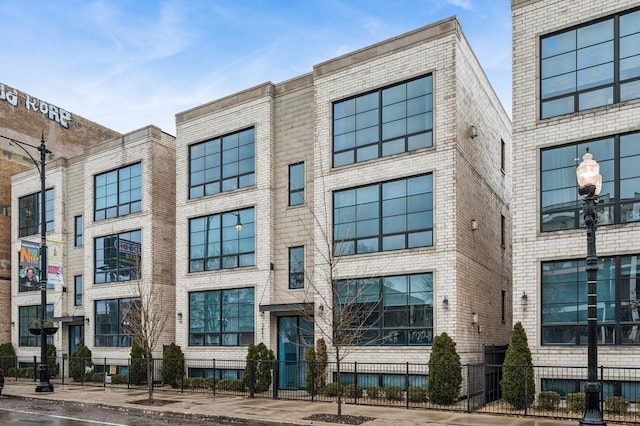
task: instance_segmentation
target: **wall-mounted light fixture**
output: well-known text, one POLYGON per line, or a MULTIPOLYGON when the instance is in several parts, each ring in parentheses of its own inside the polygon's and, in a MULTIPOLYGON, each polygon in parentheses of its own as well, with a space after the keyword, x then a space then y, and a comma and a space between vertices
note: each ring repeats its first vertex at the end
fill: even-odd
POLYGON ((14 328, 15 326, 15 321, 11 321, 11 327, 14 328))
POLYGON ((528 302, 528 297, 525 291, 523 291, 523 293, 521 297, 521 305, 525 308, 528 302))
POLYGON ((476 127, 473 125, 471 125, 470 128, 470 136, 472 139, 478 136, 478 133, 476 127))
POLYGON ((473 312, 471 316, 471 323, 475 325, 476 324, 478 323, 478 314, 475 312, 473 312))
POLYGON ((447 296, 445 296, 442 302, 442 304, 444 309, 448 309, 449 305, 449 301, 447 296))
POLYGON ((183 316, 182 312, 177 312, 177 316, 178 320, 180 320, 181 321, 183 317, 183 316))
POLYGON ((479 226, 478 220, 474 219, 472 219, 471 222, 471 230, 475 231, 476 230, 480 227, 479 226))
POLYGON ((85 320, 88 325, 90 322, 90 318, 88 317, 86 317, 85 320))

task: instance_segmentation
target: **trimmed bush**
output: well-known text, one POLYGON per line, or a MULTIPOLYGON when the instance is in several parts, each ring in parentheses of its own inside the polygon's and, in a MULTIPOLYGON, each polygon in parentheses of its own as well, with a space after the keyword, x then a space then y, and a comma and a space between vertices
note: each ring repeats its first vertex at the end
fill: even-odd
POLYGON ((135 385, 140 385, 146 382, 146 374, 147 376, 146 367, 146 361, 145 357, 144 350, 140 344, 138 343, 138 339, 133 339, 130 352, 131 362, 129 369, 129 376, 130 384, 135 385))
POLYGON ((5 343, 0 344, 0 367, 6 372, 12 368, 16 367, 15 349, 11 342, 5 343))
POLYGON ((408 395, 409 401, 417 403, 427 402, 427 391, 425 388, 416 386, 410 386, 408 389, 408 395))
POLYGON ((114 384, 127 384, 127 379, 128 379, 127 375, 121 374, 112 374, 111 377, 111 383, 114 384))
POLYGON ((179 346, 172 343, 164 349, 163 356, 163 363, 161 371, 162 384, 169 385, 173 388, 179 388, 181 385, 181 381, 184 375, 184 355, 179 346))
POLYGON ((55 345, 51 344, 47 344, 47 362, 49 378, 53 378, 58 376, 59 371, 59 364, 57 361, 57 353, 55 345))
POLYGON ((312 345, 307 348, 304 355, 306 363, 306 391, 311 395, 317 395, 323 387, 326 381, 327 356, 327 350, 326 345, 323 339, 319 339, 316 343, 315 347, 312 345))
POLYGON ((384 398, 385 394, 384 390, 382 387, 378 386, 371 386, 373 387, 366 388, 366 393, 368 398, 377 399, 384 398))
POLYGON ((605 411, 614 414, 621 415, 626 413, 629 409, 630 403, 627 399, 621 396, 608 396, 604 402, 605 411))
POLYGON ((92 353, 90 349, 83 345, 81 345, 70 355, 69 363, 70 375, 74 381, 81 381, 86 369, 92 367, 93 363, 91 359, 92 353))
POLYGON ((502 396, 504 400, 510 404, 516 409, 520 410, 531 406, 535 400, 535 386, 534 375, 531 352, 529 348, 526 333, 521 323, 517 322, 514 326, 511 336, 511 341, 507 350, 503 366, 503 377, 501 381, 502 396))
POLYGON ((323 389, 323 390, 326 396, 333 397, 337 397, 340 392, 340 386, 336 383, 327 383, 323 389))
POLYGON ((403 399, 403 389, 399 386, 394 385, 390 385, 384 388, 385 398, 389 400, 396 401, 398 401, 403 399))
POLYGON ((363 394, 363 390, 362 386, 354 384, 351 384, 344 386, 344 396, 352 398, 356 397, 360 398, 363 394))
POLYGON ((558 409, 560 402, 561 398, 560 394, 554 391, 544 391, 539 393, 538 398, 538 408, 549 411, 553 411, 558 409))
POLYGON ((429 363, 429 378, 427 392, 428 397, 434 404, 451 404, 457 401, 462 383, 462 367, 460 363, 460 358, 456 350, 456 343, 445 332, 434 338, 429 363))
POLYGON ((273 351, 267 348, 264 343, 259 343, 258 345, 250 344, 248 348, 248 352, 246 358, 247 364, 245 370, 243 379, 244 383, 243 392, 245 387, 252 389, 256 392, 263 392, 269 389, 271 385, 272 377, 273 362, 275 358, 273 351), (249 382, 251 378, 250 370, 253 368, 253 383, 249 382))
POLYGON ((586 403, 586 397, 585 393, 581 392, 571 393, 567 394, 567 407, 571 412, 575 412, 582 413, 585 411, 586 403))

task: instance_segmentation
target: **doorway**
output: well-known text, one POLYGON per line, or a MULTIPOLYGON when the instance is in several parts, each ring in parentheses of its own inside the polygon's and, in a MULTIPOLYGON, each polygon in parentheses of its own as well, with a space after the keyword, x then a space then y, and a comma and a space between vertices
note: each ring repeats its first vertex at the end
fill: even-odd
POLYGON ((278 351, 277 358, 280 364, 279 385, 279 389, 287 389, 296 390, 305 388, 305 364, 304 353, 306 348, 314 344, 314 327, 313 318, 302 316, 283 316, 278 318, 278 351))

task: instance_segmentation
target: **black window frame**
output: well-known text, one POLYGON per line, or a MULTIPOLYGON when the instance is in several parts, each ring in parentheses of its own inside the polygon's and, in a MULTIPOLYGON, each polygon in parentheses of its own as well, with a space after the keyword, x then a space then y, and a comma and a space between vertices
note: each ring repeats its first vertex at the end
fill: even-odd
POLYGON ((142 264, 142 231, 138 229, 94 238, 94 284, 103 284, 121 282, 125 282, 140 279, 142 264), (107 259, 114 264, 111 266, 107 264, 107 259), (100 266, 98 262, 102 263, 100 266))
POLYGON ((141 212, 142 208, 142 176, 143 172, 141 161, 94 175, 94 221, 101 221, 141 212), (140 173, 132 175, 132 171, 137 171, 140 173), (115 175, 115 180, 111 183, 108 179, 113 179, 115 175), (98 188, 104 188, 104 193, 98 188), (115 197, 115 200, 108 199, 115 197))
MULTIPOLYGON (((22 237, 39 234, 40 230, 41 213, 40 209, 41 199, 41 191, 36 192, 19 198, 19 221, 18 236, 22 237)), ((45 189, 45 209, 46 223, 45 228, 46 232, 50 232, 54 231, 55 220, 54 209, 54 188, 45 189)))
POLYGON ((255 287, 243 287, 240 288, 197 291, 189 292, 189 308, 188 341, 189 347, 208 347, 212 346, 227 347, 247 346, 255 342, 255 287), (202 305, 202 315, 196 316, 197 312, 195 306, 197 296, 203 299, 197 302, 202 305), (251 326, 247 330, 246 323, 251 319, 251 326), (206 298, 215 300, 211 303, 206 303, 206 298), (233 293, 235 293, 235 302, 233 302, 233 293), (241 301, 241 297, 248 298, 241 301), (224 303, 230 299, 232 302, 224 303), (225 327, 232 327, 230 330, 225 327))
POLYGON ((83 215, 79 215, 74 217, 74 246, 78 247, 83 246, 83 215))
POLYGON ((305 246, 296 246, 294 247, 289 247, 289 289, 300 289, 304 288, 305 276, 305 246))
POLYGON ((622 62, 626 59, 633 59, 639 55, 640 51, 625 57, 621 57, 621 40, 626 39, 632 44, 638 44, 632 41, 632 37, 640 38, 640 27, 637 31, 620 35, 620 19, 637 12, 640 12, 640 8, 635 8, 548 34, 539 38, 540 58, 538 63, 540 68, 539 91, 540 89, 539 117, 543 120, 568 115, 587 110, 628 101, 634 99, 640 98, 640 72, 636 71, 636 75, 625 78, 621 76, 622 62), (601 25, 609 21, 612 23, 611 39, 594 41, 590 44, 578 45, 579 32, 593 26, 601 25), (612 81, 603 81, 579 89, 578 76, 582 70, 584 76, 590 71, 595 71, 594 76, 599 71, 595 68, 611 65, 612 81), (607 43, 611 43, 611 61, 592 63, 587 62, 580 66, 580 53, 585 53, 585 58, 589 56, 589 49, 593 50, 604 47, 607 43), (574 90, 566 90, 554 95, 545 96, 544 82, 555 78, 568 78, 564 83, 560 80, 560 84, 567 84, 573 75, 574 90), (556 38, 553 46, 562 45, 561 36, 571 37, 573 32, 574 47, 552 53, 545 57, 545 41, 556 38), (596 105, 587 105, 582 109, 579 97, 584 96, 587 103, 589 95, 597 94, 599 90, 603 96, 611 96, 607 100, 596 105), (545 115, 544 108, 546 103, 567 101, 565 105, 566 111, 555 114, 545 115), (563 73, 551 74, 545 79, 544 61, 555 59, 561 61, 548 69, 566 71, 563 73), (631 87, 630 93, 636 94, 623 99, 621 91, 626 83, 631 87), (573 62, 574 68, 570 68, 572 52, 574 55, 573 62), (611 89, 610 93, 606 94, 602 91, 611 89))
POLYGON ((131 347, 133 336, 133 332, 130 327, 127 327, 126 321, 126 317, 130 304, 140 304, 140 298, 116 298, 112 299, 102 299, 94 300, 94 347, 131 347), (118 318, 114 321, 103 321, 109 315, 113 315, 110 311, 112 307, 115 307, 115 314, 118 318), (105 314, 98 314, 98 305, 104 303, 105 305, 105 314), (115 302, 115 304, 109 304, 115 302))
POLYGON ((81 275, 75 275, 74 278, 74 306, 82 306, 83 304, 83 276, 81 275))
POLYGON ((195 199, 244 188, 255 186, 256 178, 256 131, 254 126, 223 135, 201 142, 196 143, 188 146, 189 176, 189 199, 195 199))
MULTIPOLYGON (((34 321, 36 320, 40 321, 41 305, 30 305, 26 306, 18 306, 18 331, 19 335, 18 342, 18 346, 23 347, 38 347, 41 343, 41 336, 32 334, 28 329, 34 327, 34 321)), ((46 320, 52 320, 54 316, 54 304, 46 304, 46 320)), ((47 337, 47 344, 53 344, 53 335, 47 337)))
POLYGON ((332 168, 341 167, 433 146, 433 132, 434 128, 433 113, 434 108, 433 93, 433 75, 430 73, 338 101, 332 103, 332 168), (415 96, 407 95, 408 87, 424 79, 428 80, 429 91, 420 92, 415 96), (404 131, 390 135, 384 133, 393 128, 392 123, 400 125, 404 119, 404 131), (431 125, 415 130, 409 129, 419 123, 421 117, 431 125), (430 100, 430 106, 422 105, 420 101, 423 97, 430 100), (395 90, 404 91, 404 97, 397 97, 395 90), (394 100, 385 103, 385 95, 394 100), (399 114, 402 106, 404 102, 404 114, 399 114), (352 153, 351 161, 347 158, 352 153), (377 98, 374 103, 373 94, 377 98))
POLYGON ((289 189, 288 206, 296 206, 304 204, 305 200, 305 166, 304 162, 301 162, 289 165, 289 189), (300 172, 302 176, 299 176, 300 172))

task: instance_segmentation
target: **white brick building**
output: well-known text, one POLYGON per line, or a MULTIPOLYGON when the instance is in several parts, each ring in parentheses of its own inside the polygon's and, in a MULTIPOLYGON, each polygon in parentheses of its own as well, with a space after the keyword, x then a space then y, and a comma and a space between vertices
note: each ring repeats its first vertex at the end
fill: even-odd
MULTIPOLYGON (((360 298, 357 308, 374 311, 366 334, 358 336, 361 344, 349 347, 348 361, 387 362, 428 362, 432 337, 445 332, 453 338, 464 363, 482 360, 482 345, 508 344, 511 329, 510 164, 510 122, 464 37, 457 19, 450 18, 315 66, 312 72, 279 84, 266 83, 178 114, 176 146, 176 341, 188 358, 244 359, 247 344, 264 342, 281 360, 302 360, 305 347, 322 337, 330 344, 333 307, 332 281, 340 289, 352 288, 360 298)), ((301 375, 281 371, 280 387, 303 387, 301 375)))
MULTIPOLYGON (((588 147, 600 165, 604 183, 598 207, 597 253, 600 259, 598 298, 598 364, 610 367, 639 365, 640 361, 639 307, 640 275, 640 123, 640 1, 606 1, 512 0, 513 34, 513 276, 514 322, 521 321, 526 330, 535 365, 587 366, 587 324, 585 259, 587 250, 586 233, 582 217, 582 200, 577 191, 575 169, 588 147)), ((621 394, 634 402, 640 391, 640 383, 613 380, 605 384, 604 395, 621 394)), ((563 394, 582 390, 576 379, 553 385, 563 394)), ((544 377, 538 377, 537 390, 546 390, 544 377)))

